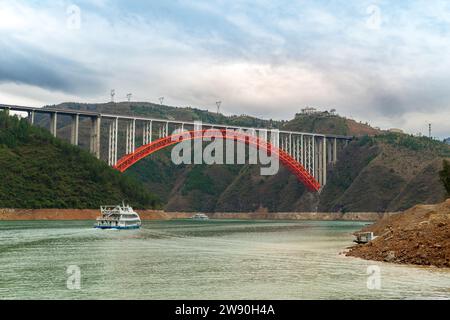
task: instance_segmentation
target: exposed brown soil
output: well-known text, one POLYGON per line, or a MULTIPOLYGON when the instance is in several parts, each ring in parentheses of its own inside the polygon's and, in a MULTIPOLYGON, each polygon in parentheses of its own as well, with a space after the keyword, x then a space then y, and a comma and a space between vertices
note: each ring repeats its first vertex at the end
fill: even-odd
MULTIPOLYGON (((92 209, 0 209, 0 221, 3 220, 94 220, 100 215, 100 210, 92 209)), ((190 217, 192 214, 190 215, 186 213, 167 213, 163 211, 155 210, 136 210, 139 214, 142 220, 164 220, 190 217)))
POLYGON ((368 244, 360 245, 351 248, 347 255, 361 258, 371 260, 391 262, 404 264, 431 265, 439 267, 450 267, 450 198, 443 203, 434 205, 418 205, 399 214, 384 218, 374 224, 364 228, 362 231, 372 231, 378 237, 368 244))
MULTIPOLYGON (((343 213, 309 212, 269 213, 265 212, 234 213, 230 212, 225 213, 220 212, 208 213, 208 216, 214 219, 232 219, 255 220, 320 220, 367 221, 377 221, 394 213, 355 212, 342 214, 343 213)), ((86 209, 82 210, 78 209, 0 209, 0 221, 4 220, 95 220, 99 215, 99 210, 93 209, 86 209)), ((194 213, 192 212, 167 212, 156 210, 137 210, 142 220, 157 220, 182 219, 191 217, 194 213)))
POLYGON ((348 133, 349 135, 360 136, 366 135, 373 136, 381 133, 382 131, 378 129, 372 127, 367 124, 362 124, 350 119, 346 119, 346 123, 348 128, 348 133))

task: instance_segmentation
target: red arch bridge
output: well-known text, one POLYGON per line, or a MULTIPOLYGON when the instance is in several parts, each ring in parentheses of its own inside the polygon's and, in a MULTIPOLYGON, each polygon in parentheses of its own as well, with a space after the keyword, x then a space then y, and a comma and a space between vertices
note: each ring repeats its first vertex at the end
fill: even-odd
POLYGON ((72 144, 88 147, 96 157, 105 161, 111 166, 122 172, 146 157, 162 149, 187 140, 220 138, 224 140, 232 140, 264 151, 268 154, 273 155, 311 191, 319 191, 327 182, 327 172, 337 160, 338 152, 353 138, 348 136, 333 135, 237 126, 159 119, 144 117, 102 113, 64 108, 49 107, 39 108, 20 106, 4 105, 0 104, 0 109, 26 114, 31 124, 35 124, 35 114, 49 116, 50 132, 56 137, 57 135, 70 140, 72 144), (89 142, 85 144, 79 142, 79 135, 89 135, 89 142), (65 130, 66 126, 70 126, 70 130, 65 130), (86 124, 81 127, 80 123, 86 124))

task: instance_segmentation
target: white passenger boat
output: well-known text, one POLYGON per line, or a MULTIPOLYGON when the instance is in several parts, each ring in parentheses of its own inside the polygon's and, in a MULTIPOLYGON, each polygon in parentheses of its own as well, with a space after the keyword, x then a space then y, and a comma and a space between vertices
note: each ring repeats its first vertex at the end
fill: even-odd
POLYGON ((209 217, 205 214, 202 213, 199 213, 195 214, 195 215, 191 217, 191 219, 196 220, 209 220, 209 217))
POLYGON ((104 229, 135 229, 140 228, 141 224, 141 220, 138 214, 129 205, 121 204, 123 205, 111 206, 101 206, 101 217, 98 217, 96 220, 95 228, 104 229))

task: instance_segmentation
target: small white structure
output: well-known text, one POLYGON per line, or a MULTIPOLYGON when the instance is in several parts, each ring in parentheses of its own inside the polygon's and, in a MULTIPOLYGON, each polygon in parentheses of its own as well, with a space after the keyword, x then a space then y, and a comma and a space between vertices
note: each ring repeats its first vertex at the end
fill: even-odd
POLYGON ((390 131, 388 132, 397 133, 403 134, 405 132, 401 129, 397 128, 392 128, 388 130, 390 131))
POLYGON ((209 220, 209 218, 206 214, 200 213, 198 213, 194 215, 191 218, 191 219, 196 220, 209 220))
POLYGON ((313 114, 317 113, 317 109, 312 107, 308 107, 301 109, 303 115, 304 114, 313 114))
POLYGON ((356 239, 353 241, 360 244, 364 244, 369 242, 375 239, 376 237, 373 232, 359 232, 355 234, 356 239))

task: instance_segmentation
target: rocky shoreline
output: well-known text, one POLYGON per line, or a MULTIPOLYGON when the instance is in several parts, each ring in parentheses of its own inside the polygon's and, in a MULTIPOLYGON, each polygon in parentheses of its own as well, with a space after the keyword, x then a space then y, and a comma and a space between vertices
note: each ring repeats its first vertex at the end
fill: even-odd
MULTIPOLYGON (((350 213, 302 212, 272 213, 262 212, 236 213, 225 213, 217 212, 208 214, 213 219, 231 219, 254 220, 305 220, 344 221, 377 221, 381 219, 396 214, 394 213, 355 212, 350 213)), ((13 220, 94 220, 99 214, 99 210, 93 209, 0 209, 0 221, 13 220)), ((158 220, 181 219, 189 218, 195 213, 191 212, 167 212, 159 210, 136 210, 140 215, 142 220, 158 220)))
POLYGON ((372 225, 365 227, 362 231, 374 232, 376 238, 367 244, 354 246, 345 255, 371 260, 390 262, 402 264, 410 264, 450 268, 450 198, 443 203, 434 205, 418 205, 399 214, 382 219, 372 225))

